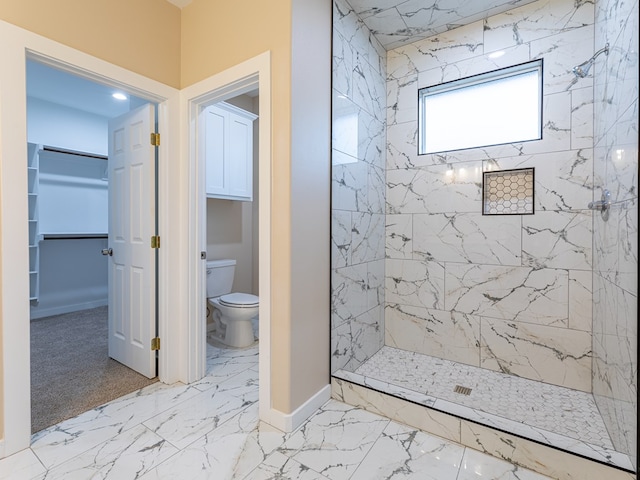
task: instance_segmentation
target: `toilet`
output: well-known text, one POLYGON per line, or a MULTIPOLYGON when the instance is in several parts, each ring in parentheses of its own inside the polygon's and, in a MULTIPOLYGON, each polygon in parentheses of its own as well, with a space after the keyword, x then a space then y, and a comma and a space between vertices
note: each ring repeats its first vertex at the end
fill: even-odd
POLYGON ((238 348, 246 347, 254 343, 255 339, 252 320, 259 314, 259 297, 251 294, 231 292, 235 271, 236 261, 232 259, 207 261, 207 302, 212 311, 213 323, 213 330, 211 334, 213 338, 225 345, 238 348))

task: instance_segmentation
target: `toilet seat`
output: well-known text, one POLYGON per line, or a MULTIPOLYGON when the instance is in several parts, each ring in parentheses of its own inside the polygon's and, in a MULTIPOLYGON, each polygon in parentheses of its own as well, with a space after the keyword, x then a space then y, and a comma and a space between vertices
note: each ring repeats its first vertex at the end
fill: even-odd
POLYGON ((218 300, 220 304, 225 306, 239 308, 248 308, 257 307, 259 304, 259 298, 255 295, 244 293, 230 293, 232 294, 222 295, 218 300))

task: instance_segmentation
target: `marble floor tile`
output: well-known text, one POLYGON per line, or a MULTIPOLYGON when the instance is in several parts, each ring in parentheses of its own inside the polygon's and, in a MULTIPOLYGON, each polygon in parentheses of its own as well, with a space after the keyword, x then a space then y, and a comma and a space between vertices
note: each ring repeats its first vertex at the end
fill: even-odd
POLYGON ((45 479, 50 480, 64 480, 94 478, 105 478, 122 479, 139 477, 174 454, 178 452, 176 448, 160 437, 143 426, 140 425, 115 436, 101 444, 96 446, 48 471, 45 479))
POLYGON ((144 422, 145 426, 180 449, 184 448, 195 440, 213 430, 246 407, 241 399, 224 393, 219 393, 213 389, 204 392, 144 422))
POLYGON ((31 449, 25 449, 5 459, 0 459, 0 480, 9 480, 14 478, 29 479, 41 478, 46 471, 46 469, 36 456, 31 449))
POLYGON ((456 480, 464 451, 464 447, 415 429, 391 422, 384 430, 354 474, 351 480, 396 479, 437 480, 456 480))
POLYGON ((258 404, 253 404, 220 427, 203 436, 143 477, 143 480, 172 480, 178 478, 185 478, 195 480, 212 478, 214 471, 216 480, 243 478, 262 462, 285 441, 285 434, 270 426, 258 421, 258 404))
POLYGON ((281 452, 329 478, 337 480, 347 479, 351 476, 389 422, 388 419, 333 400, 330 400, 304 424, 293 433, 279 450, 281 452))
POLYGON ((249 475, 244 480, 330 480, 331 477, 324 476, 310 469, 306 466, 283 454, 275 451, 272 455, 267 458, 264 462, 249 475))
POLYGON ((548 477, 522 468, 491 456, 472 449, 466 449, 464 455, 458 476, 456 480, 479 480, 487 478, 494 480, 543 480, 548 479, 548 477))
POLYGON ((284 433, 258 420, 258 359, 256 346, 243 350, 232 350, 208 345, 208 375, 198 386, 155 384, 61 423, 32 436, 32 447, 0 460, 0 480, 50 480, 129 479, 152 480, 176 479, 249 480, 333 480, 408 479, 469 480, 477 478, 494 478, 502 480, 541 480, 545 477, 390 420, 386 418, 331 399, 294 432, 284 433), (478 477, 479 472, 488 472, 489 476, 478 477))

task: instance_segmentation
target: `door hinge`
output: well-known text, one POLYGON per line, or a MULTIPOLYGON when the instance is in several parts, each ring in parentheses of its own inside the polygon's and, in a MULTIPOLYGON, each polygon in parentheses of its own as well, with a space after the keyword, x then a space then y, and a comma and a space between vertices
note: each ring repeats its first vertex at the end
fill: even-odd
POLYGON ((160 144, 160 134, 158 133, 151 133, 150 136, 150 141, 152 146, 159 146, 160 144))
POLYGON ((156 235, 151 237, 151 248, 157 249, 160 248, 160 236, 156 235))
POLYGON ((151 339, 151 350, 154 351, 159 350, 160 348, 160 339, 159 337, 155 337, 151 339))

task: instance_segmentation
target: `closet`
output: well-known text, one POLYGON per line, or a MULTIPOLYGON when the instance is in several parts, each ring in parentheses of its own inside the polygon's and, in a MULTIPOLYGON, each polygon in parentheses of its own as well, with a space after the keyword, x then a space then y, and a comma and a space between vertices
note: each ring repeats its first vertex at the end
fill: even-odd
POLYGON ((38 318, 106 305, 108 300, 107 260, 100 251, 108 246, 108 198, 107 157, 30 143, 28 147, 29 157, 29 230, 31 319, 38 318))

